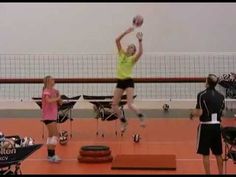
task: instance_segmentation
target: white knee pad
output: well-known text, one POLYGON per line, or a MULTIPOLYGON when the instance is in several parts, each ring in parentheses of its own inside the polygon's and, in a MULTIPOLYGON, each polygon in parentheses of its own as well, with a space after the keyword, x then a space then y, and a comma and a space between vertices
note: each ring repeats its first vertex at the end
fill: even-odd
POLYGON ((54 136, 52 137, 48 137, 47 140, 47 144, 50 145, 56 145, 58 142, 58 137, 54 136))
POLYGON ((52 145, 56 145, 58 142, 58 137, 57 136, 53 136, 51 139, 51 143, 52 145))
POLYGON ((47 140, 46 144, 49 145, 50 143, 51 137, 48 137, 47 140))

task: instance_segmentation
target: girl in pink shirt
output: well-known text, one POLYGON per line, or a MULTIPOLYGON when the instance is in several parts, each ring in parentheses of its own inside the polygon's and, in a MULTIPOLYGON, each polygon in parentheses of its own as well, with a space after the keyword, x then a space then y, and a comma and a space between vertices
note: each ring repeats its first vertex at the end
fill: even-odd
POLYGON ((62 104, 62 101, 60 97, 59 91, 54 88, 55 83, 54 79, 50 76, 46 76, 44 79, 44 85, 42 93, 42 121, 44 122, 48 129, 47 147, 48 151, 48 160, 51 162, 58 162, 62 160, 55 154, 55 148, 58 141, 58 138, 59 134, 57 128, 57 122, 58 108, 58 104, 62 104))

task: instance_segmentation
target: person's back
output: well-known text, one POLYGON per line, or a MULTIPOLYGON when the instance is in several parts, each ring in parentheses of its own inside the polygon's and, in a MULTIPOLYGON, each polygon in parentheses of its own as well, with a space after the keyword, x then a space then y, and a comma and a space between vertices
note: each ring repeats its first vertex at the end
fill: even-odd
POLYGON ((198 127, 197 134, 197 153, 202 155, 203 159, 203 162, 206 174, 210 174, 210 158, 209 160, 210 150, 215 155, 219 172, 221 175, 223 172, 223 168, 222 149, 221 126, 221 119, 223 110, 225 106, 224 97, 222 94, 216 91, 215 87, 218 82, 217 76, 213 74, 209 74, 206 80, 206 90, 203 91, 197 94, 197 102, 196 109, 192 113, 192 117, 199 117, 200 122, 198 127))
POLYGON ((201 116, 200 117, 200 121, 203 122, 213 121, 212 118, 212 114, 217 114, 217 121, 220 122, 221 122, 222 110, 223 112, 224 106, 224 96, 214 88, 207 88, 207 89, 203 91, 198 94, 199 98, 199 101, 201 105, 200 107, 201 107, 203 112, 201 116))

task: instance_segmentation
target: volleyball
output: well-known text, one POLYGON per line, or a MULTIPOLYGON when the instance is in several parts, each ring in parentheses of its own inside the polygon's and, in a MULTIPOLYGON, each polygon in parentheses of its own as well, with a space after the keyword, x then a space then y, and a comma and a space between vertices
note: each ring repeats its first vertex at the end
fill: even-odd
POLYGON ((133 25, 134 27, 138 27, 142 26, 144 20, 142 16, 140 15, 138 15, 134 17, 133 20, 133 25))
POLYGON ((68 132, 67 131, 63 131, 60 133, 59 142, 61 145, 66 145, 68 142, 68 132))
POLYGON ((142 137, 138 134, 134 134, 133 137, 133 142, 135 143, 139 143, 139 142, 141 138, 142 137))
POLYGON ((163 110, 166 111, 170 110, 169 109, 169 105, 168 104, 164 104, 163 106, 163 110))

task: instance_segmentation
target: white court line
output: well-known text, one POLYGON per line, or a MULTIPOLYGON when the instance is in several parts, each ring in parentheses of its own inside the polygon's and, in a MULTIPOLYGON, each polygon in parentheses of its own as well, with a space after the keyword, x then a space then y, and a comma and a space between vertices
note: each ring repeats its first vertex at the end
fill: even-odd
MULTIPOLYGON (((140 143, 140 145, 149 144, 181 144, 185 143, 184 144, 188 143, 192 144, 196 144, 196 142, 194 141, 162 141, 164 142, 156 141, 151 141, 141 140, 140 143)), ((133 143, 133 141, 118 139, 120 140, 112 140, 112 141, 110 140, 106 141, 101 139, 100 138, 101 142, 93 141, 87 141, 93 143, 95 142, 97 144, 104 142, 103 141, 107 143, 115 144, 126 143, 133 143)), ((70 144, 77 144, 79 143, 75 141, 71 141, 70 144)))
MULTIPOLYGON (((34 158, 26 160, 27 161, 49 161, 45 158, 34 158)), ((190 159, 192 158, 188 159, 183 159, 179 158, 181 159, 176 159, 176 161, 202 161, 202 159, 190 159)), ((62 163, 64 161, 69 161, 67 162, 74 161, 79 161, 75 158, 71 158, 73 159, 62 159, 62 163)), ((210 159, 210 161, 216 161, 216 159, 210 159)))
MULTIPOLYGON (((157 102, 167 101, 171 102, 173 101, 177 101, 184 102, 182 101, 189 102, 196 102, 196 99, 174 99, 168 98, 170 99, 135 99, 135 101, 140 101, 157 102)), ((82 101, 87 102, 109 102, 107 101, 111 102, 113 100, 111 99, 103 99, 99 100, 101 99, 88 100, 80 98, 81 99, 75 100, 65 99, 62 101, 67 102, 67 101, 72 102, 84 102, 82 101)), ((41 101, 41 99, 37 100, 29 99, 1 99, 0 102, 30 102, 35 103, 37 101, 41 101)), ((235 99, 225 99, 226 102, 235 102, 235 99)), ((126 99, 122 99, 121 101, 127 101, 126 99)))

